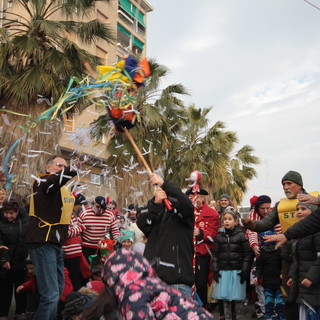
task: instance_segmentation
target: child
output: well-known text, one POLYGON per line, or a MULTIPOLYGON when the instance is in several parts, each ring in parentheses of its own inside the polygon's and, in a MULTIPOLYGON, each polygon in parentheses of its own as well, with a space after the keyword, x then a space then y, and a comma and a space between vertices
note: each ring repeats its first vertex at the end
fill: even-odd
POLYGON ((134 231, 128 230, 121 230, 120 233, 120 239, 121 247, 129 250, 133 248, 134 238, 134 231))
POLYGON ((236 320, 243 319, 243 301, 246 296, 246 279, 250 269, 251 253, 250 247, 247 239, 244 233, 239 229, 238 225, 239 219, 237 214, 233 207, 227 207, 225 211, 221 216, 222 227, 215 239, 213 251, 213 266, 214 276, 216 283, 215 289, 213 295, 214 298, 223 300, 225 319, 230 320, 232 319, 232 313, 231 302, 235 301, 236 320))
POLYGON ((31 260, 27 259, 25 264, 27 272, 27 276, 29 277, 29 280, 20 285, 16 290, 17 293, 24 292, 28 293, 27 294, 27 298, 26 317, 28 319, 32 319, 34 313, 37 309, 39 301, 39 295, 36 282, 34 266, 31 260))
MULTIPOLYGON (((320 319, 320 254, 319 256, 320 248, 320 231, 318 233, 299 239, 293 243, 292 254, 293 252, 293 263, 291 266, 289 274, 289 279, 287 283, 288 286, 293 286, 292 291, 296 293, 294 297, 299 305, 299 320, 313 320, 320 319)), ((319 207, 315 205, 298 202, 297 207, 297 217, 301 220, 307 217, 319 207)))
POLYGON ((262 278, 262 285, 264 293, 265 303, 265 313, 264 315, 266 320, 273 319, 274 311, 277 315, 279 320, 285 320, 284 299, 280 288, 282 280, 281 281, 282 258, 279 250, 275 250, 275 242, 270 242, 266 243, 264 240, 264 236, 267 235, 275 234, 274 230, 270 230, 259 234, 260 240, 260 255, 256 261, 256 271, 253 280, 253 284, 258 285, 261 278, 262 278))

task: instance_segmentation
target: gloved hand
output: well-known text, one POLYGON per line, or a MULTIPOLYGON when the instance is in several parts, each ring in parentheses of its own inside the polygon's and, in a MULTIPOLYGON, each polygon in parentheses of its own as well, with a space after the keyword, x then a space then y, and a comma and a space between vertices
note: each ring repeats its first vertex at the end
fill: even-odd
POLYGON ((215 271, 214 274, 214 279, 216 283, 219 283, 219 278, 221 277, 221 273, 220 275, 219 271, 215 271))
POLYGON ((240 283, 243 284, 247 279, 247 274, 243 269, 242 271, 237 274, 240 276, 240 283))

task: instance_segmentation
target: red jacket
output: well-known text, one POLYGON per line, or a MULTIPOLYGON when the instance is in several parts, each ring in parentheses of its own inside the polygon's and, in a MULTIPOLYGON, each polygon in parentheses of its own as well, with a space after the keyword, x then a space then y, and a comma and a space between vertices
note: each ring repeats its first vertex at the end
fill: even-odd
POLYGON ((202 208, 198 209, 196 206, 194 210, 195 216, 195 227, 200 229, 200 235, 196 237, 197 242, 196 247, 196 255, 207 255, 211 254, 207 251, 213 248, 213 241, 218 232, 219 226, 219 214, 212 208, 210 208, 204 201, 202 208))
POLYGON ((20 285, 24 287, 21 291, 21 292, 30 291, 33 293, 36 293, 38 290, 35 275, 30 273, 28 273, 29 280, 25 282, 22 284, 20 285))
MULTIPOLYGON (((63 292, 60 298, 61 301, 64 301, 66 296, 73 291, 73 287, 69 276, 69 272, 67 268, 64 268, 64 275, 65 279, 64 288, 63 292)), ((30 279, 21 285, 25 287, 20 291, 22 292, 26 291, 30 291, 34 293, 38 291, 37 284, 36 276, 32 274, 28 273, 28 275, 30 278, 30 279)))

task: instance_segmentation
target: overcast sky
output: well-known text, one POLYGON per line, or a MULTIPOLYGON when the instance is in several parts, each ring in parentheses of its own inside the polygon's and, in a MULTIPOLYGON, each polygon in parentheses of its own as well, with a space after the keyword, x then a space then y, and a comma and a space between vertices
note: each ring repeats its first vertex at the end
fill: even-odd
MULTIPOLYGON (((319 130, 320 100, 320 11, 303 0, 225 0, 148 0, 155 10, 148 14, 148 39, 147 56, 155 58, 158 62, 170 68, 171 73, 167 83, 181 83, 189 89, 191 96, 184 100, 188 103, 194 103, 199 107, 213 106, 210 116, 212 124, 219 120, 224 121, 228 130, 236 131, 239 139, 239 148, 246 144, 251 145, 255 150, 254 154, 260 158, 261 163, 255 167, 259 176, 249 183, 249 189, 244 198, 243 205, 248 205, 251 195, 269 194, 274 202, 284 195, 281 188, 281 179, 288 170, 295 170, 302 174, 306 191, 320 190, 320 172, 319 157, 320 153, 319 130)), ((320 0, 313 0, 315 5, 320 6, 320 0)))

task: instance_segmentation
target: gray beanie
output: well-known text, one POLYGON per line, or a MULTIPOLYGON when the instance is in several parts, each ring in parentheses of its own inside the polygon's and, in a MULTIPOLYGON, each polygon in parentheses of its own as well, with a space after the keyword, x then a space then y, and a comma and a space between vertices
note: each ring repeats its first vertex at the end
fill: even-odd
POLYGON ((282 181, 288 180, 293 182, 303 187, 303 182, 301 174, 295 171, 290 170, 292 171, 287 172, 284 176, 281 181, 284 182, 282 181))
POLYGON ((311 210, 313 212, 318 209, 318 206, 313 204, 307 203, 306 203, 299 201, 297 204, 297 206, 300 205, 304 206, 311 210))
POLYGON ((220 200, 224 198, 230 201, 230 196, 227 194, 223 194, 220 196, 220 200))

